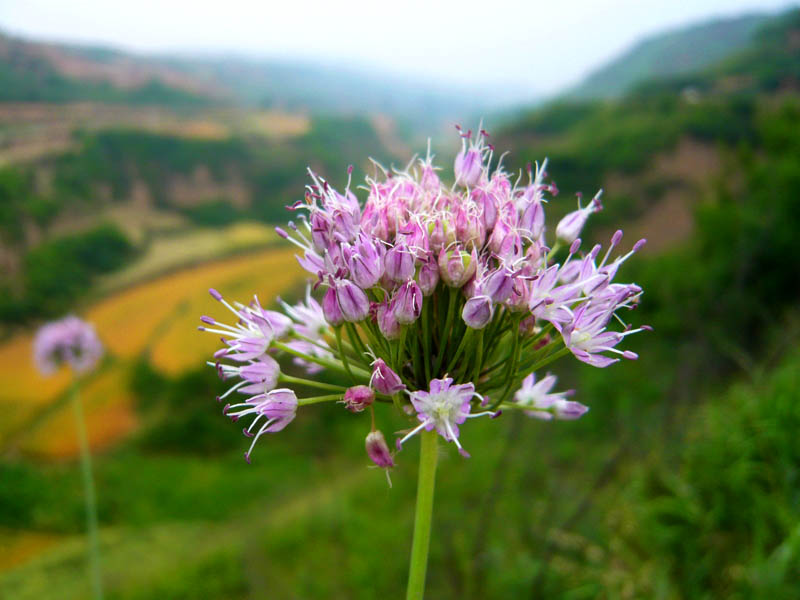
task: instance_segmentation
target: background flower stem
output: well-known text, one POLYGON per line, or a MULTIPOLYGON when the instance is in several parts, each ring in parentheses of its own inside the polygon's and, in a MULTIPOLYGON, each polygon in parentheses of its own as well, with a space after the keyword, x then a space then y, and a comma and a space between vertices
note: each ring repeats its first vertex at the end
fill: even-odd
POLYGON ((438 433, 434 431, 422 431, 417 495, 413 537, 406 600, 421 600, 424 594, 434 497, 435 480, 438 456, 438 433))
POLYGON ((93 593, 93 597, 98 600, 103 599, 102 578, 100 564, 98 537, 98 522, 95 490, 92 472, 91 458, 83 410, 79 392, 79 380, 74 377, 71 389, 71 398, 75 414, 80 454, 80 460, 84 491, 86 510, 88 541, 89 567, 93 593))

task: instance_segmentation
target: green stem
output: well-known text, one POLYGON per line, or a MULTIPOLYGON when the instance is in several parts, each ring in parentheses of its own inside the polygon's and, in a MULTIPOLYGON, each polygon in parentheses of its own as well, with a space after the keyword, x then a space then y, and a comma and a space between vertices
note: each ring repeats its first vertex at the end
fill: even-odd
POLYGON ((446 349, 449 344, 451 328, 456 304, 458 291, 448 287, 449 299, 444 329, 442 331, 436 363, 434 369, 434 374, 438 376, 445 355, 446 349))
MULTIPOLYGON (((342 364, 342 363, 334 360, 307 354, 294 349, 281 342, 274 341, 273 346, 287 353, 338 372, 347 373, 342 364)), ((371 373, 354 366, 351 368, 352 374, 360 378, 370 379, 371 373)))
POLYGON ((343 366, 348 375, 352 382, 355 382, 355 378, 350 368, 346 355, 343 350, 341 331, 341 325, 334 328, 336 340, 343 366))
POLYGON ((475 330, 470 328, 465 333, 462 338, 445 371, 446 373, 450 373, 455 366, 462 353, 463 353, 468 342, 471 342, 472 337, 474 334, 475 330))
POLYGON ((319 396, 308 398, 303 398, 298 400, 298 406, 304 406, 312 404, 341 400, 343 398, 343 394, 339 393, 341 394, 336 394, 319 396))
POLYGON ((438 433, 434 430, 429 432, 425 431, 421 432, 421 444, 417 496, 413 538, 406 600, 421 600, 424 595, 434 497, 435 480, 438 456, 438 433))
POLYGON ((283 373, 279 374, 279 381, 289 383, 293 383, 306 386, 333 391, 338 391, 343 392, 347 390, 347 387, 296 377, 290 376, 283 373))
POLYGON ((94 598, 99 600, 103 598, 102 582, 98 538, 98 522, 95 490, 92 472, 91 457, 82 405, 79 394, 79 382, 74 378, 71 390, 72 401, 75 414, 80 454, 80 460, 86 509, 88 540, 89 566, 94 598))
POLYGON ((424 360, 423 365, 424 367, 425 381, 429 382, 431 378, 431 355, 430 346, 431 342, 430 335, 430 321, 432 309, 431 306, 433 300, 431 298, 426 301, 423 301, 423 310, 421 315, 423 330, 423 342, 424 360))

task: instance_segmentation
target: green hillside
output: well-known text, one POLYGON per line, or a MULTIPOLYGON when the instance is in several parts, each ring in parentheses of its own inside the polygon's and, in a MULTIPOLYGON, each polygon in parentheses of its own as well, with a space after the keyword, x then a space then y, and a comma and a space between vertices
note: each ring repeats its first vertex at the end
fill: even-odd
POLYGON ((172 87, 154 77, 130 89, 121 88, 107 81, 95 81, 75 78, 61 73, 52 62, 33 44, 0 33, 0 102, 66 102, 89 101, 134 104, 190 105, 194 106, 210 104, 210 98, 172 87))
MULTIPOLYGON (((392 158, 370 122, 362 118, 316 117, 307 133, 283 141, 237 136, 224 139, 192 139, 127 129, 77 133, 76 148, 29 164, 0 167, 0 250, 17 258, 17 268, 0 276, 0 328, 59 314, 89 293, 95 276, 116 269, 135 256, 127 221, 131 208, 142 217, 152 213, 154 220, 171 217, 171 227, 220 227, 236 221, 284 222, 288 213, 285 208, 300 198, 307 180, 307 166, 341 184, 348 164, 364 167, 365 152, 379 160, 392 158), (111 262, 96 266, 87 258, 107 251, 111 262), (122 218, 114 217, 119 207, 128 207, 122 218), (63 229, 79 231, 63 235, 63 229)), ((152 233, 146 224, 138 245, 146 245, 152 233)))
POLYGON ((769 19, 766 15, 754 14, 730 19, 719 19, 671 31, 650 37, 632 47, 619 57, 591 74, 579 85, 565 95, 571 100, 578 100, 618 98, 637 84, 647 79, 657 79, 690 73, 719 62, 747 46, 756 30, 769 19))

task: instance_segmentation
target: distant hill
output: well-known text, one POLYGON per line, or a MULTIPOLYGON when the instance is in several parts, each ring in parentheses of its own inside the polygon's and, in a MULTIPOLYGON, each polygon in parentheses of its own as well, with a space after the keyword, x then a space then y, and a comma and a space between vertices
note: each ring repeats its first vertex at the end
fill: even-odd
MULTIPOLYGON (((800 106, 800 10, 795 9, 762 22, 745 45, 715 63, 690 73, 650 78, 632 85, 632 89, 616 99, 563 99, 529 110, 494 134, 497 147, 512 151, 504 164, 513 169, 523 168, 526 160, 547 156, 559 187, 566 192, 581 191, 588 193, 603 187, 606 192, 606 209, 592 220, 599 229, 615 227, 625 219, 642 224, 641 235, 653 241, 659 237, 667 243, 680 239, 678 222, 684 222, 683 236, 689 236, 695 206, 715 183, 727 156, 741 147, 759 147, 764 118, 786 124, 774 114, 784 106, 800 106)), ((573 207, 572 203, 553 203, 554 211, 559 206, 573 207)))
POLYGON ((272 59, 255 59, 238 56, 157 55, 139 55, 102 47, 80 46, 33 41, 0 33, 0 102, 49 102, 62 103, 80 101, 178 106, 193 105, 239 105, 307 111, 314 113, 343 114, 380 113, 390 116, 430 123, 476 117, 492 105, 503 101, 488 91, 482 95, 463 89, 455 89, 396 75, 372 72, 340 65, 272 59))
POLYGON ((165 64, 207 83, 224 89, 238 101, 263 107, 276 107, 290 110, 305 109, 314 112, 357 113, 365 111, 403 117, 440 118, 464 118, 479 113, 488 106, 503 101, 493 99, 491 93, 480 95, 473 91, 417 81, 410 77, 370 71, 366 69, 339 65, 304 61, 281 61, 269 59, 255 59, 239 56, 215 56, 204 58, 191 56, 186 58, 167 57, 163 59, 165 64))
POLYGON ((214 90, 178 71, 145 59, 106 49, 70 46, 29 41, 0 33, 0 102, 51 102, 60 103, 84 101, 137 104, 161 104, 165 105, 208 104, 215 100, 214 90))
POLYGON ((638 43, 616 59, 588 76, 581 84, 566 93, 567 98, 575 100, 617 98, 644 80, 666 78, 694 72, 719 62, 747 47, 756 31, 770 18, 766 14, 752 14, 736 18, 715 20, 663 33, 646 39, 638 43))

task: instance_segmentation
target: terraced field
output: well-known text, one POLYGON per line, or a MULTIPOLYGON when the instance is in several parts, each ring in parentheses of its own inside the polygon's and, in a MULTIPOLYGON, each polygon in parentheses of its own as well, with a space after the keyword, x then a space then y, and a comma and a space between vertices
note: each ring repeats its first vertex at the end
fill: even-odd
MULTIPOLYGON (((90 442, 95 449, 106 447, 135 429, 137 422, 131 395, 127 390, 129 369, 131 362, 146 352, 156 370, 172 375, 197 367, 215 350, 219 342, 215 337, 195 330, 201 314, 220 314, 220 307, 207 293, 208 287, 214 287, 226 294, 246 300, 254 291, 268 303, 277 295, 299 286, 302 280, 302 270, 296 265, 293 249, 281 247, 191 267, 131 287, 109 296, 90 307, 85 315, 96 327, 110 354, 100 370, 84 383, 82 394, 87 407, 90 442)), ((64 399, 69 380, 68 372, 61 372, 50 378, 42 378, 32 365, 32 334, 17 336, 0 347, 0 409, 5 416, 0 422, 0 450, 18 449, 28 454, 51 458, 72 456, 77 449, 71 411, 64 399)))

